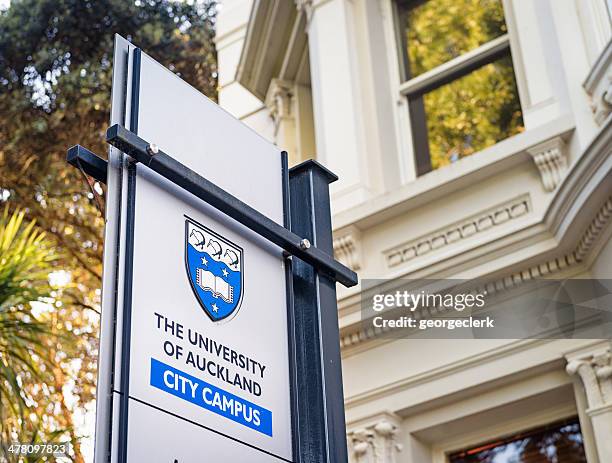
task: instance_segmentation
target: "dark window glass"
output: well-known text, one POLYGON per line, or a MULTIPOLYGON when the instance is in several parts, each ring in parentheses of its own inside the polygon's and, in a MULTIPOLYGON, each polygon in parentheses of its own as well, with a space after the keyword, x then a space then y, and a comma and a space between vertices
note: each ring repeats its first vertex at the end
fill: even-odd
POLYGON ((423 99, 429 143, 429 149, 432 169, 439 168, 494 144, 523 130, 523 122, 511 59, 505 56, 466 75, 423 95, 423 99))
POLYGON ((468 60, 460 60, 442 72, 435 72, 438 66, 507 33, 501 0, 397 0, 398 26, 404 52, 403 75, 407 81, 427 71, 433 71, 424 79, 416 80, 405 86, 403 91, 409 103, 410 122, 412 130, 417 174, 421 175, 449 164, 523 131, 523 119, 511 56, 510 44, 507 37, 479 51, 468 60))
POLYGON ((519 434, 506 439, 496 441, 449 455, 449 463, 586 463, 582 434, 577 418, 556 423, 519 434))
POLYGON ((410 78, 417 76, 490 41, 507 32, 501 0, 445 0, 409 1, 399 2, 400 11, 401 31, 406 48, 405 53, 407 58, 410 78))

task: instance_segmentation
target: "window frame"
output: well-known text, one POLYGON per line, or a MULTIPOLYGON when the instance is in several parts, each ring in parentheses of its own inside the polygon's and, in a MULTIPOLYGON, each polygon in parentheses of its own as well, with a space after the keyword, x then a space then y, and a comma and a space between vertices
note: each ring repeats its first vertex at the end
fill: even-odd
MULTIPOLYGON (((408 115, 412 137, 415 169, 417 178, 432 171, 428 132, 423 97, 426 93, 459 79, 484 66, 504 57, 512 57, 511 40, 508 32, 487 42, 480 46, 441 64, 415 77, 410 77, 408 51, 406 35, 402 30, 402 26, 405 22, 400 6, 405 7, 405 12, 411 7, 415 7, 429 0, 391 0, 393 8, 393 20, 399 61, 400 77, 399 93, 401 97, 406 99, 408 106, 408 115)), ((517 87, 519 86, 517 71, 513 69, 517 87)), ((507 24, 506 12, 504 7, 504 18, 507 24)), ((519 94, 519 103, 522 107, 519 94)))
MULTIPOLYGON (((581 426, 585 450, 589 454, 593 449, 584 435, 591 431, 586 429, 582 420, 582 415, 574 398, 573 402, 568 402, 549 409, 541 410, 525 415, 508 416, 504 421, 491 428, 478 428, 432 444, 431 449, 432 463, 449 463, 449 455, 470 446, 476 446, 484 442, 499 438, 500 439, 535 427, 544 426, 554 422, 573 418, 577 416, 581 426)), ((519 402, 528 398, 524 396, 519 402)), ((491 412, 490 408, 485 411, 491 412)))
POLYGON ((476 444, 472 444, 467 446, 462 449, 446 453, 446 458, 448 463, 452 463, 451 458, 454 454, 467 451, 475 447, 484 447, 489 446, 493 448, 500 445, 504 445, 521 440, 533 435, 555 429, 559 429, 564 426, 575 423, 579 425, 582 447, 586 458, 587 452, 586 445, 584 441, 584 435, 578 414, 558 420, 554 420, 545 424, 527 428, 523 430, 513 432, 507 435, 503 436, 494 437, 476 444), (496 444, 494 441, 498 441, 496 444))

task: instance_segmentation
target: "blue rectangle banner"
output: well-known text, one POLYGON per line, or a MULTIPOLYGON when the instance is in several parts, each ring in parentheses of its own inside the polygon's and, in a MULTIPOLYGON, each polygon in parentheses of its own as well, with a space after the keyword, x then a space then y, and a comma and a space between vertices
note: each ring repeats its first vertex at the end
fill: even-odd
POLYGON ((150 382, 151 386, 166 392, 233 421, 272 437, 272 412, 249 401, 181 371, 155 359, 151 358, 151 367, 150 382))

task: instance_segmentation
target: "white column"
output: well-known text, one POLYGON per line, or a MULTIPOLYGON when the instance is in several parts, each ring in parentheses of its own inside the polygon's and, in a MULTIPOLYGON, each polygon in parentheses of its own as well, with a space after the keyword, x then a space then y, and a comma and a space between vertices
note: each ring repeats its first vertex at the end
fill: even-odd
POLYGON ((604 348, 595 350, 591 353, 585 353, 575 356, 568 355, 567 373, 578 377, 584 388, 588 405, 586 412, 591 421, 598 456, 601 463, 612 461, 612 355, 610 345, 604 348))
POLYGON ((365 201, 370 196, 371 180, 368 176, 365 131, 361 93, 363 92, 358 69, 354 21, 354 6, 350 0, 316 0, 311 2, 300 2, 302 8, 308 8, 309 23, 308 28, 311 75, 317 151, 317 159, 339 176, 340 180, 331 185, 332 206, 335 213, 365 201))

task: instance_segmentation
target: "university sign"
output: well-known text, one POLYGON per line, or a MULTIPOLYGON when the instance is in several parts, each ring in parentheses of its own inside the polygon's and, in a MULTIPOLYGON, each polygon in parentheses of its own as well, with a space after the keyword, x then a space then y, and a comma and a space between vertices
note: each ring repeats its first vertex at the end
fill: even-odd
POLYGON ((107 211, 95 448, 95 462, 196 462, 205 461, 292 462, 347 461, 335 291, 336 281, 349 286, 356 284, 356 274, 332 259, 328 185, 336 176, 313 161, 288 169, 286 155, 134 46, 118 36, 115 46, 111 123, 106 139, 111 145, 108 164, 81 147, 70 148, 68 160, 107 184, 107 211))

